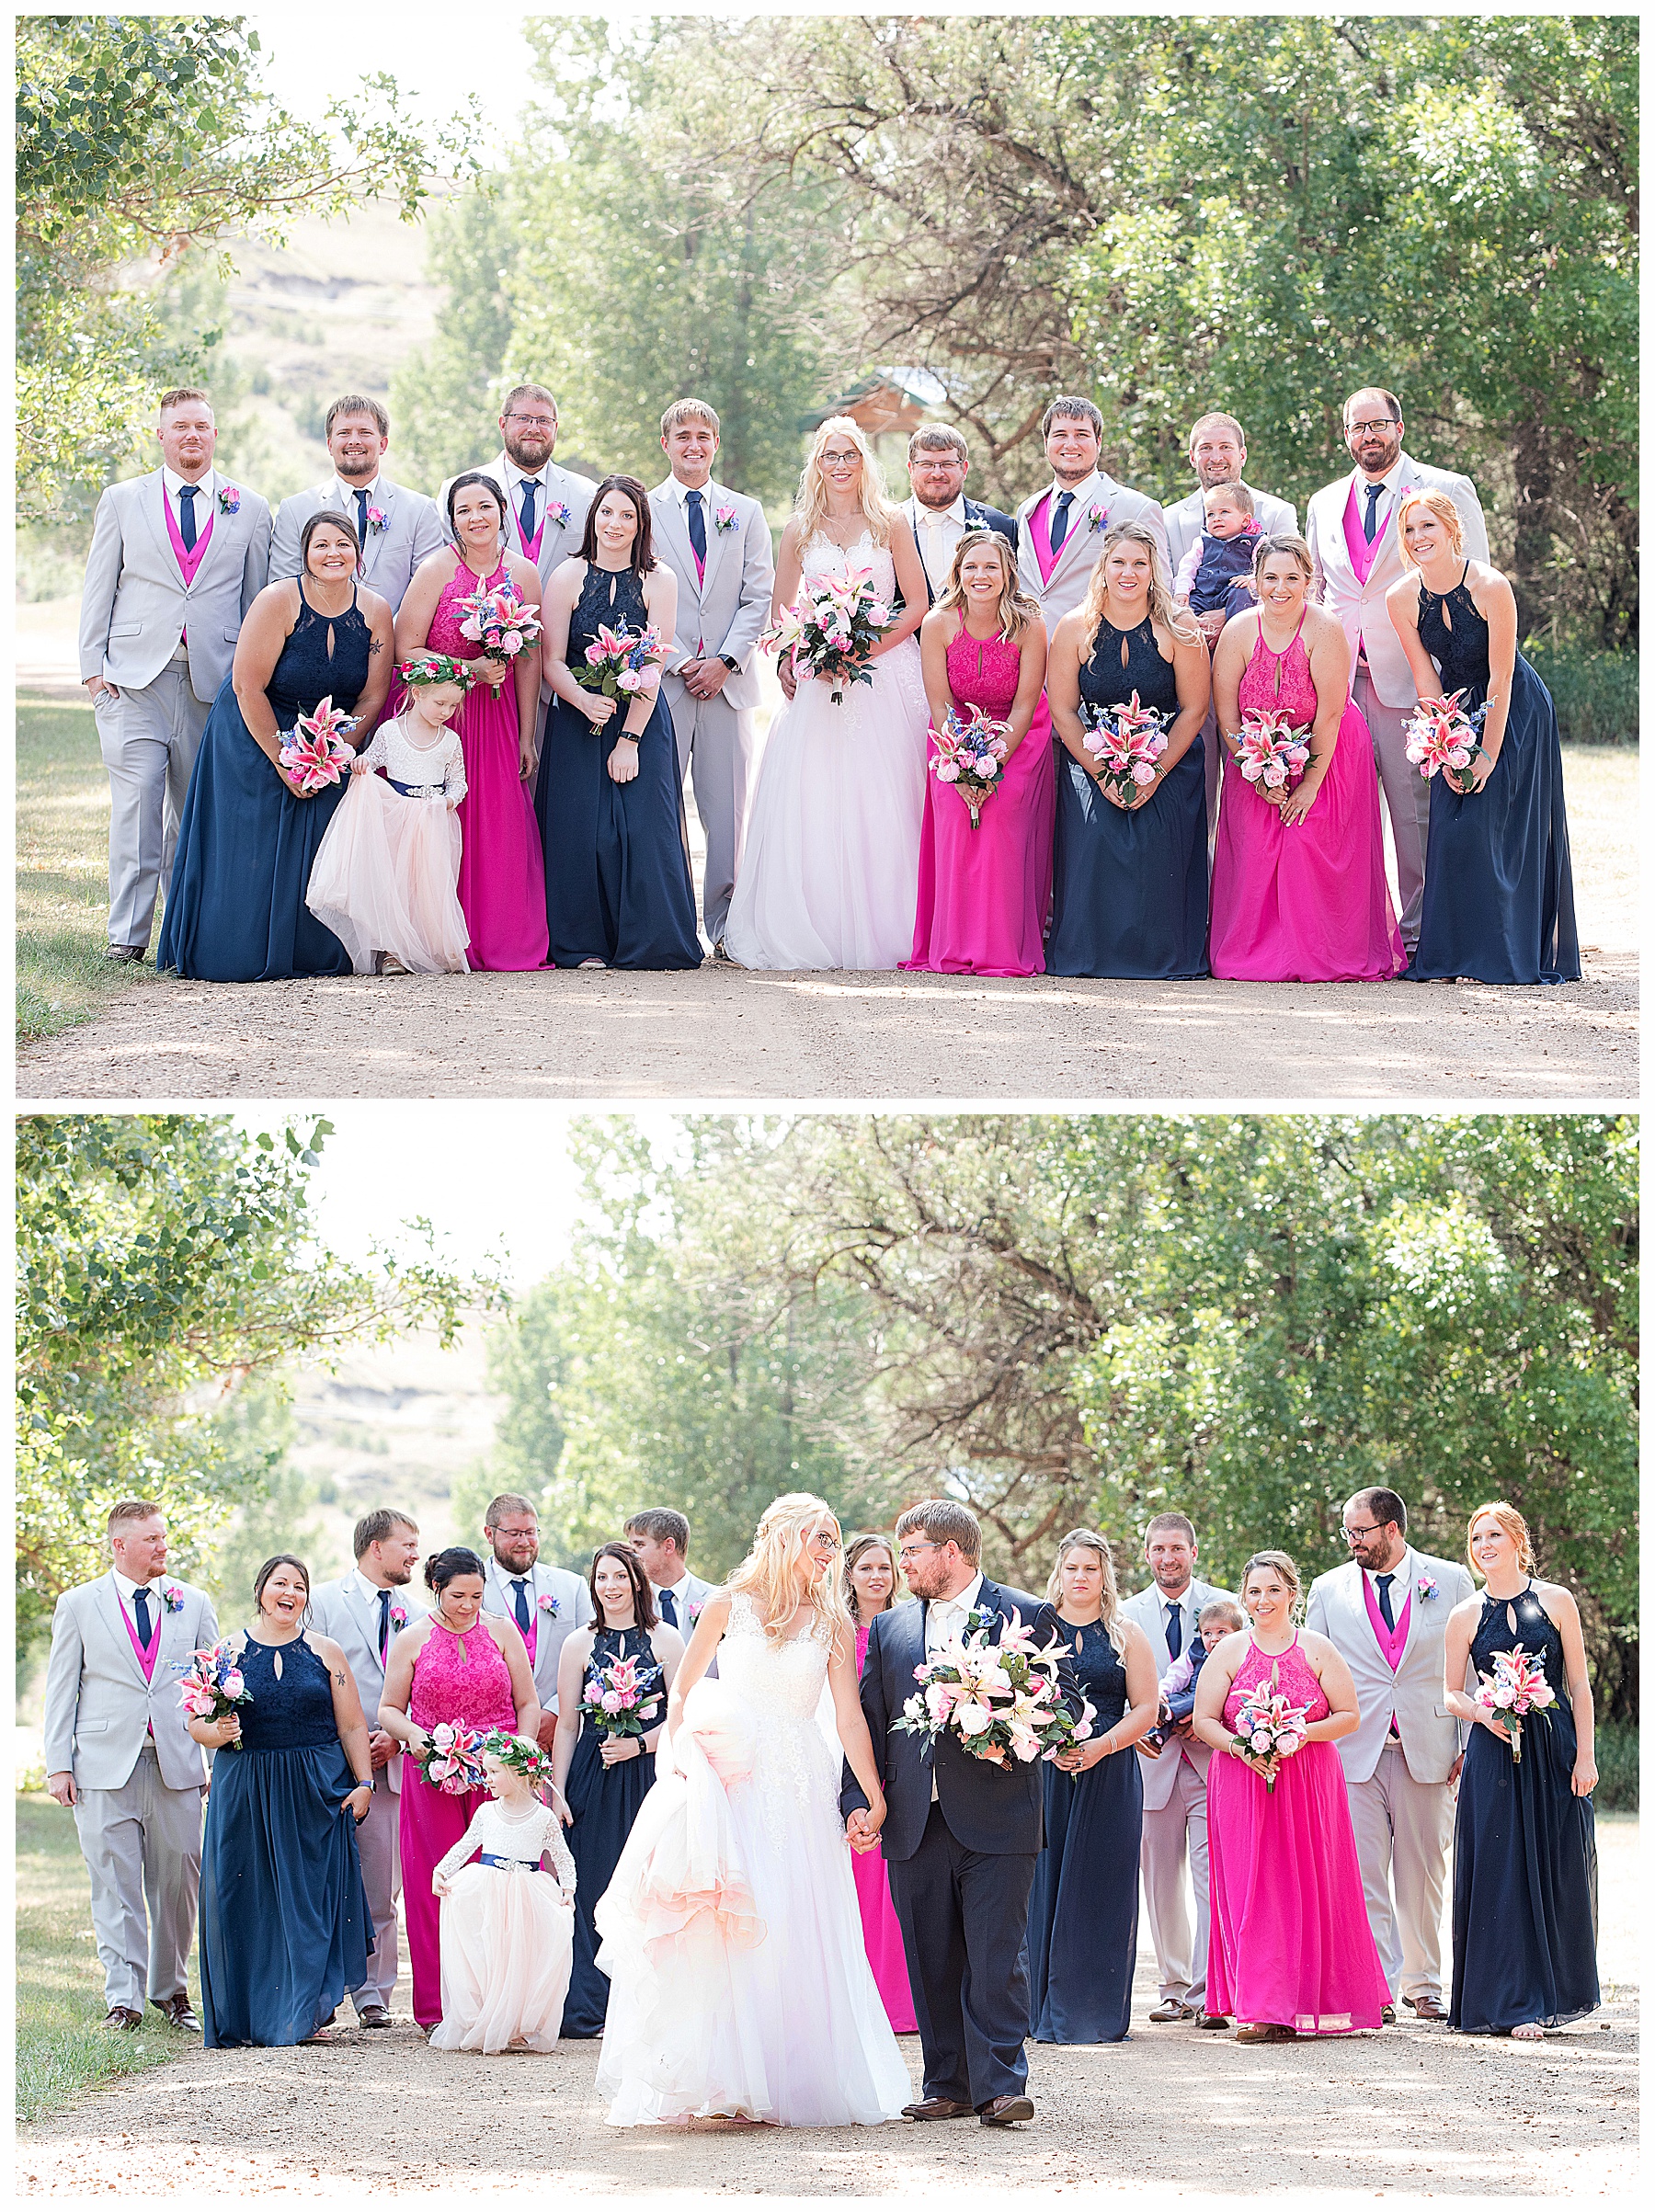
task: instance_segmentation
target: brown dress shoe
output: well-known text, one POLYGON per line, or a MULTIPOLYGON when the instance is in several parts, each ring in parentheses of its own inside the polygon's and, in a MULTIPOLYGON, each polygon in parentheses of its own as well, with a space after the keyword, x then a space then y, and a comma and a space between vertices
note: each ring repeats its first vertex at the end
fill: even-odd
POLYGON ((109 2008, 102 2024, 105 2027, 124 2031, 140 2029, 143 2024, 143 2016, 141 2012, 129 2007, 116 2005, 109 2008))
POLYGON ((992 2100, 979 2111, 978 2116, 983 2126, 1006 2126, 1034 2118, 1034 2109, 1032 2100, 1025 2095, 1006 2095, 992 2100))
POLYGON ((193 2011, 187 1994, 181 1993, 166 2000, 151 2001, 170 2025, 182 2031, 199 2034, 202 2032, 201 2023, 193 2011))
POLYGON ((388 2027, 392 2022, 388 2010, 382 2005, 371 2004, 363 2008, 358 2014, 358 2024, 360 2027, 372 2029, 388 2027))
POLYGON ((962 2102, 941 2097, 926 2097, 923 2101, 902 2107, 903 2116, 917 2121, 943 2120, 973 2116, 976 2108, 967 2101, 962 2102))
POLYGON ((1421 2021, 1442 2022, 1448 2018, 1446 2009, 1439 2000, 1427 1994, 1417 1999, 1408 1998, 1403 2001, 1421 2021))

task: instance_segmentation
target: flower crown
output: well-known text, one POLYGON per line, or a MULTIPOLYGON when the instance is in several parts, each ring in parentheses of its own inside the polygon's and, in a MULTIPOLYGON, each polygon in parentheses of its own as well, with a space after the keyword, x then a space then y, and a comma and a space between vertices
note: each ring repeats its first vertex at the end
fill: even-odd
POLYGON ((479 1756, 492 1757, 501 1765, 522 1775, 533 1787, 551 1784, 553 1778, 553 1764, 550 1755, 528 1739, 496 1728, 488 1732, 479 1745, 479 1756))
POLYGON ((457 684, 468 691, 474 679, 463 663, 446 655, 435 653, 423 653, 396 666, 395 675, 408 687, 431 687, 447 683, 457 684))

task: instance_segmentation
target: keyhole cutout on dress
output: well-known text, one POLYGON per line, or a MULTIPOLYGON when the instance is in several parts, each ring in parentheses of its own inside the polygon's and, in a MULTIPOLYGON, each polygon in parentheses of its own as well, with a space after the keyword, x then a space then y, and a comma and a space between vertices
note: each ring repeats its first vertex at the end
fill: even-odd
POLYGON ((618 588, 619 572, 611 573, 610 586, 609 601, 611 608, 614 605, 618 588))
POLYGON ((1449 602, 1445 598, 1442 603, 1441 611, 1443 623, 1445 630, 1452 632, 1453 624, 1451 617, 1451 607, 1449 602))
POLYGON ((1123 633, 1121 650, 1121 665, 1124 670, 1129 667, 1130 662, 1129 643, 1126 635, 1123 633))
POLYGON ((275 1678, 279 1681, 282 1678, 283 1669, 283 1663, 282 1655, 279 1650, 272 1653, 272 1666, 275 1678))
POLYGON ((331 661, 334 656, 335 633, 333 625, 330 621, 327 627, 325 644, 326 657, 331 661))
POLYGON ((1508 1602, 1506 1610, 1509 1629, 1515 1635, 1518 1630, 1518 1623, 1513 1603, 1508 1602))

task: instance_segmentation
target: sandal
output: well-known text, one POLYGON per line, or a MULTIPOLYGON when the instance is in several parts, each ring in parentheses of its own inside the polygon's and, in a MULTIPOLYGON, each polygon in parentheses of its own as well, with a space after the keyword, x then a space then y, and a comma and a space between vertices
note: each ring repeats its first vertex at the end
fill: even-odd
POLYGON ((1515 2041, 1538 2043, 1544 2040, 1545 2030, 1539 2023, 1528 2022, 1513 2026, 1510 2033, 1511 2039, 1515 2041))
POLYGON ((1298 2038, 1295 2030, 1280 2024, 1267 2023, 1238 2027, 1236 2039, 1239 2043, 1273 2043, 1295 2042, 1298 2038))

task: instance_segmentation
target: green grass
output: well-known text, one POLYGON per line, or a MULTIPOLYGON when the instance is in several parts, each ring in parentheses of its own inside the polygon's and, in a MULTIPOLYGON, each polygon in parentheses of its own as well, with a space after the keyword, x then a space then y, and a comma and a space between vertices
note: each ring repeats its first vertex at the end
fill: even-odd
POLYGON ((1594 1728, 1594 1747, 1600 1778, 1594 1796, 1594 1804, 1599 1810, 1636 1815, 1638 1811, 1638 1730, 1636 1725, 1599 1721, 1594 1728))
POLYGON ((124 991, 154 979, 154 967, 113 964, 102 957, 107 940, 108 787, 90 705, 26 694, 18 697, 17 751, 17 1036, 21 1043, 48 1037, 95 1016, 124 991))
MULTIPOLYGON (((114 2078, 169 2062, 200 2047, 200 2038, 165 2025, 154 2010, 146 2010, 144 2026, 135 2031, 104 2030, 103 1976, 91 1933, 89 1884, 72 1814, 40 1792, 17 1796, 17 2111, 19 2121, 35 2122, 66 2109, 78 2096, 114 2078)), ((191 1993, 199 2011, 199 1984, 192 1972, 191 1993)))

